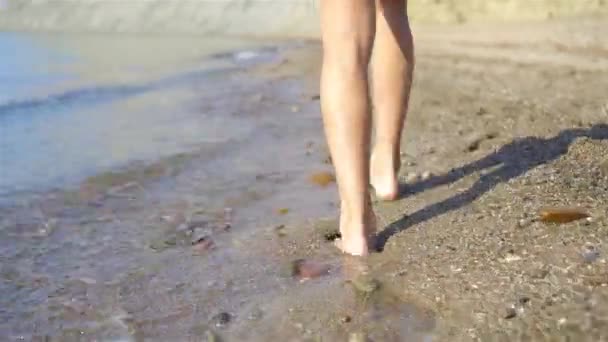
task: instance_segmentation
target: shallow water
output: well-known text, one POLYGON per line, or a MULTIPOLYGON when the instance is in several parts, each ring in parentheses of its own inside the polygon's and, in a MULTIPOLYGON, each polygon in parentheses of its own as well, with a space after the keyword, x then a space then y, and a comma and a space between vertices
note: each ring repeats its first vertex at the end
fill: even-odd
MULTIPOLYGON (((119 80, 98 71, 72 71, 71 77, 54 80, 44 96, 0 104, 0 121, 5 132, 2 136, 4 201, 0 207, 0 334, 9 340, 62 341, 196 341, 213 332, 227 341, 308 340, 320 337, 342 337, 361 330, 382 340, 396 340, 430 328, 416 307, 382 291, 381 300, 361 309, 344 283, 351 266, 307 221, 333 215, 336 209, 334 185, 324 188, 309 183, 311 173, 328 169, 317 102, 297 77, 275 79, 253 75, 246 70, 257 63, 279 63, 283 51, 301 48, 297 45, 276 48, 250 49, 233 54, 217 48, 201 56, 153 60, 143 63, 148 69, 119 80), (315 259, 330 266, 329 275, 302 283, 284 271, 291 261, 300 257, 315 259), (186 232, 189 225, 212 241, 215 249, 195 248, 186 232), (353 325, 339 323, 344 314, 352 317, 353 325), (276 234, 279 225, 285 225, 285 235, 276 234)), ((75 57, 65 66, 48 70, 78 70, 85 63, 75 57)), ((102 52, 120 44, 105 36, 97 47, 102 52)), ((159 48, 168 48, 164 39, 159 37, 159 48)), ((62 55, 73 45, 63 42, 62 55)), ((146 46, 154 46, 149 36, 146 46)))
MULTIPOLYGON (((12 53, 0 55, 0 125, 1 129, 0 152, 2 167, 0 182, 0 194, 68 185, 86 176, 136 160, 148 161, 176 153, 188 151, 197 144, 223 142, 251 131, 256 123, 242 118, 235 120, 222 113, 208 111, 203 107, 219 98, 229 101, 225 96, 235 85, 226 80, 226 71, 241 67, 239 59, 229 54, 221 58, 209 58, 214 54, 255 44, 229 40, 171 37, 117 37, 99 35, 34 36, 4 33, 0 35, 0 50, 12 53)), ((252 51, 247 59, 254 62, 269 56, 252 51)))

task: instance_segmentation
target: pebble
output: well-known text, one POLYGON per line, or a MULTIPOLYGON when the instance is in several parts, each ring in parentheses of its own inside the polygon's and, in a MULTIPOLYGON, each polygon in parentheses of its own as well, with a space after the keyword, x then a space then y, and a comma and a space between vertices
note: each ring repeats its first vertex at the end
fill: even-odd
POLYGON ((285 231, 285 225, 280 225, 275 227, 274 226, 274 230, 276 234, 280 237, 283 237, 287 235, 285 231))
POLYGON ((540 210, 539 214, 541 222, 550 223, 567 223, 589 217, 590 215, 580 208, 559 207, 557 208, 547 208, 540 210))
POLYGON ((600 255, 600 252, 593 246, 586 246, 582 252, 582 256, 585 262, 590 263, 592 263, 598 259, 600 255))
POLYGON ((216 327, 220 328, 224 327, 229 324, 232 320, 232 315, 226 312, 221 312, 212 317, 212 322, 216 327))
POLYGON ((421 176, 421 180, 424 181, 426 181, 430 179, 433 175, 430 171, 424 171, 421 176))
POLYGON ((291 112, 295 113, 300 111, 300 107, 296 105, 292 105, 294 106, 291 106, 291 112))
POLYGON ((406 183, 410 183, 408 184, 414 183, 420 180, 420 177, 418 173, 414 172, 409 172, 406 176, 406 180, 405 178, 406 183))
POLYGON ((343 316, 340 320, 341 323, 349 323, 353 320, 352 319, 350 316, 346 315, 347 316, 343 316))
POLYGON ((215 243, 210 238, 206 238, 196 243, 193 247, 195 253, 200 254, 207 251, 215 248, 215 243))
POLYGON ((297 259, 292 262, 292 276, 297 278, 300 280, 306 280, 316 278, 328 274, 330 269, 329 266, 319 263, 302 259, 297 259))
POLYGON ((534 220, 527 218, 522 219, 518 220, 517 226, 520 228, 524 228, 530 226, 533 221, 534 220))
POLYGON ((325 240, 329 242, 332 242, 336 240, 341 238, 341 233, 337 230, 329 230, 323 234, 325 240))
POLYGON ((312 183, 318 185, 322 187, 326 187, 331 184, 335 182, 335 177, 332 173, 328 172, 319 172, 311 175, 310 180, 312 183))
POLYGON ((522 258, 519 256, 515 254, 511 254, 509 253, 504 257, 504 261, 508 263, 521 260, 522 258))
POLYGON ((504 318, 507 319, 511 319, 517 316, 517 312, 514 307, 510 307, 505 310, 504 318))
POLYGON ((206 228, 196 227, 198 228, 194 228, 192 235, 192 240, 191 240, 193 245, 203 241, 204 240, 208 240, 212 234, 212 230, 210 228, 206 228))

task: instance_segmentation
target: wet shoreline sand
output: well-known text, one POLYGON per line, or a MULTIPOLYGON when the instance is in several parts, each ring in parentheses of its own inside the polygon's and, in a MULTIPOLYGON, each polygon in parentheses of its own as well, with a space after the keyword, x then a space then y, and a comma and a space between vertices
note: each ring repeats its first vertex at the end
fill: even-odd
POLYGON ((608 276, 606 264, 608 169, 608 104, 605 97, 606 82, 604 22, 588 20, 511 26, 488 26, 485 33, 465 28, 417 31, 418 63, 409 119, 404 137, 402 181, 408 181, 401 201, 377 204, 385 248, 364 262, 341 256, 325 237, 335 226, 335 188, 309 184, 311 173, 330 170, 319 122, 317 84, 320 47, 314 44, 284 53, 283 62, 243 71, 258 87, 237 96, 241 107, 268 124, 259 136, 215 153, 220 156, 236 153, 230 160, 191 156, 176 157, 125 176, 96 177, 83 184, 83 193, 57 193, 22 207, 3 209, 2 265, 2 291, 13 295, 3 299, 5 320, 14 324, 0 328, 11 338, 26 333, 53 340, 77 340, 85 336, 118 340, 190 340, 211 334, 229 340, 344 340, 365 335, 377 341, 422 340, 432 334, 440 341, 497 340, 558 340, 564 335, 576 340, 602 341, 608 337, 608 276), (591 218, 560 225, 535 221, 538 210, 546 206, 582 206, 591 218), (309 259, 330 266, 328 275, 303 282, 292 279, 292 260, 309 259), (187 230, 213 241, 214 247, 193 248, 187 230), (256 153, 277 155, 272 161, 254 158, 256 153), (239 180, 230 178, 229 168, 240 169, 239 180), (289 166, 280 162, 283 153, 291 154, 289 166), (381 284, 360 280, 359 276, 371 277, 381 284), (426 172, 431 173, 425 181, 416 177, 426 172), (367 306, 358 306, 361 292, 367 306))

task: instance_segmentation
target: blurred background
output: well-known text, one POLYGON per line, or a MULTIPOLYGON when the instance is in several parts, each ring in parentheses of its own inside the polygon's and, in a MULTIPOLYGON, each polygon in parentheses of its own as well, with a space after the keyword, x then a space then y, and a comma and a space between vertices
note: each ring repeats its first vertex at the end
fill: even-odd
MULTIPOLYGON (((203 1, 158 0, 109 1, 93 0, 66 1, 44 0, 1 0, 3 10, 0 14, 0 29, 31 30, 119 32, 163 32, 214 33, 285 36, 315 36, 318 32, 317 0, 213 0, 203 1)), ((409 3, 410 15, 414 23, 445 23, 490 22, 516 20, 533 20, 586 15, 599 15, 608 13, 608 3, 603 0, 536 0, 532 1, 520 0, 416 0, 409 3)))

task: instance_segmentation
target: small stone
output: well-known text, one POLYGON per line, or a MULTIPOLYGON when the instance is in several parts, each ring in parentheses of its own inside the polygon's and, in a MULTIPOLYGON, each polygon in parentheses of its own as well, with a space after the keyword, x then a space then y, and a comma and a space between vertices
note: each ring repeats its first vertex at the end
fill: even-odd
POLYGON ((465 150, 467 152, 473 152, 478 150, 479 148, 481 143, 481 139, 476 139, 474 140, 468 144, 465 150))
POLYGON ((295 113, 300 111, 300 107, 296 105, 294 105, 290 107, 291 111, 291 112, 295 113))
POLYGON ((274 230, 276 234, 280 237, 285 237, 287 235, 285 231, 285 225, 280 225, 275 227, 274 226, 274 230))
POLYGON ((511 319, 517 316, 517 312, 514 307, 510 307, 505 310, 504 318, 507 319, 511 319))
POLYGON ((424 181, 426 181, 430 179, 433 175, 430 171, 424 171, 421 176, 421 180, 424 181))
POLYGON ((92 278, 85 277, 81 277, 76 280, 78 280, 87 285, 93 285, 97 284, 97 280, 96 280, 92 278))
POLYGON ((226 312, 221 312, 212 317, 211 321, 216 327, 220 328, 224 327, 229 324, 232 320, 232 315, 226 312))
POLYGON ((591 216, 583 210, 579 208, 572 208, 562 207, 560 208, 547 208, 543 209, 539 212, 540 220, 546 223, 567 223, 581 219, 591 216))
POLYGON ((335 182, 335 177, 332 173, 328 172, 318 172, 311 175, 310 180, 312 183, 318 185, 322 187, 326 187, 335 182))
POLYGON ((330 269, 329 266, 319 263, 302 259, 298 259, 292 262, 292 276, 300 280, 306 280, 316 278, 328 274, 330 269))
POLYGON ((336 240, 341 238, 341 233, 337 230, 331 230, 333 231, 328 231, 324 233, 324 239, 329 242, 332 242, 336 240))
POLYGON ((312 95, 310 99, 313 101, 317 101, 321 99, 319 98, 321 98, 319 94, 314 94, 316 95, 312 95))
POLYGON ((405 178, 406 183, 411 184, 416 182, 420 180, 420 177, 418 173, 414 172, 409 172, 406 176, 406 180, 405 178))
POLYGON ((519 304, 523 305, 527 304, 530 300, 530 298, 526 296, 521 296, 518 301, 519 303, 519 304))
POLYGON ((210 238, 212 234, 212 229, 208 228, 197 227, 193 229, 193 232, 191 237, 191 241, 193 245, 194 245, 204 240, 210 239, 210 238))
POLYGON ((581 252, 583 258, 586 263, 592 263, 596 261, 599 257, 600 256, 600 252, 593 246, 586 246, 582 252, 582 254, 581 252))
POLYGON ((346 315, 347 316, 343 316, 340 320, 341 323, 349 323, 353 320, 352 319, 350 316, 346 315))
POLYGON ((211 239, 207 237, 199 241, 193 245, 193 249, 196 254, 201 254, 207 251, 211 250, 215 248, 215 243, 211 239))
POLYGON ((521 257, 515 254, 508 253, 504 258, 504 261, 508 263, 518 261, 522 259, 521 257))
POLYGON ((529 226, 533 221, 532 219, 525 218, 523 219, 518 220, 517 226, 520 228, 524 228, 529 226))
POLYGON ((231 228, 232 227, 233 215, 233 209, 229 207, 225 207, 227 208, 224 208, 223 216, 224 226, 224 230, 227 230, 231 228))

